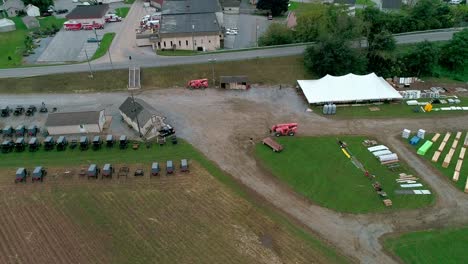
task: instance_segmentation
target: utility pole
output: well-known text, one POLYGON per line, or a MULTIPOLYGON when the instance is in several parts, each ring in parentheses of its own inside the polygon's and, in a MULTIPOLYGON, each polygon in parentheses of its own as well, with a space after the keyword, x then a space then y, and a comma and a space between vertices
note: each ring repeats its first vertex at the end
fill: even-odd
POLYGON ((111 56, 110 48, 109 46, 108 53, 108 54, 111 66, 112 72, 114 69, 113 64, 111 56))
POLYGON ((93 74, 91 66, 88 55, 86 49, 86 48, 84 49, 88 65, 89 66, 90 76, 92 78, 94 77, 93 74))
POLYGON ((258 23, 258 19, 256 19, 256 29, 255 34, 256 32, 255 36, 256 40, 255 39, 256 43, 256 47, 258 47, 258 31, 259 27, 258 23))
POLYGON ((97 33, 96 28, 93 28, 93 32, 94 30, 96 41, 97 39, 98 46, 100 46, 100 44, 97 33))

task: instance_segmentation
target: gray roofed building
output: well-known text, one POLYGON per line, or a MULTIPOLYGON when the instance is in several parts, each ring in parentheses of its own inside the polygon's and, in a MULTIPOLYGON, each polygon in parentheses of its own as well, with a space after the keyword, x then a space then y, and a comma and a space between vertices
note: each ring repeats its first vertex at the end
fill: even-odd
POLYGON ((203 14, 188 14, 168 15, 164 15, 162 20, 160 32, 161 35, 167 34, 190 33, 200 33, 213 32, 217 34, 221 31, 221 29, 216 16, 214 13, 207 13, 203 14))
POLYGON ((101 133, 104 126, 106 120, 103 109, 98 111, 70 112, 50 113, 45 124, 50 135, 76 134, 83 133, 101 133))
POLYGON ((106 14, 109 9, 109 5, 107 4, 104 4, 100 5, 91 5, 87 6, 83 5, 77 6, 68 14, 66 16, 67 19, 93 19, 102 18, 106 14))
POLYGON ((162 6, 162 15, 169 14, 187 14, 202 13, 206 13, 221 12, 221 7, 218 0, 165 0, 162 6))
POLYGON ((39 22, 36 17, 28 16, 26 16, 22 18, 22 19, 27 28, 30 29, 41 27, 40 26, 39 22))
POLYGON ((162 126, 162 122, 164 118, 161 113, 159 113, 151 106, 141 99, 137 98, 133 100, 131 97, 127 97, 127 98, 122 104, 119 108, 119 110, 124 120, 138 132, 140 130, 143 135, 147 135, 151 136, 151 134, 156 132, 162 126))
POLYGON ((13 17, 17 16, 18 12, 24 9, 25 7, 23 1, 19 0, 7 0, 1 7, 0 5, 0 10, 5 10, 7 13, 9 17, 13 17))

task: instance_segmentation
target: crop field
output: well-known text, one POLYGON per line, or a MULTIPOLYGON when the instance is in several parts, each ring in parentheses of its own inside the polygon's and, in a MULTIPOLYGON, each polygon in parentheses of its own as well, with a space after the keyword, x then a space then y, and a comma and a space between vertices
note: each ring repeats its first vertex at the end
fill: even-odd
POLYGON ((468 228, 460 228, 458 229, 452 229, 432 230, 407 233, 396 237, 392 237, 385 240, 384 243, 385 248, 398 256, 406 263, 424 264, 451 263, 468 263, 468 256, 466 253, 466 246, 468 243, 468 228))
MULTIPOLYGON (((468 153, 465 157, 463 164, 461 168, 461 172, 457 183, 452 180, 454 171, 456 166, 461 149, 463 145, 466 134, 466 131, 460 131, 463 132, 453 156, 451 162, 447 168, 443 168, 442 164, 445 157, 448 153, 455 139, 457 131, 451 131, 451 136, 446 145, 439 158, 438 162, 432 162, 432 157, 439 147, 447 131, 441 131, 441 135, 437 142, 427 151, 426 155, 422 156, 428 163, 439 171, 453 183, 459 190, 464 191, 466 182, 468 177, 467 175, 468 169, 468 153)), ((422 146, 427 139, 431 139, 434 134, 429 134, 425 136, 425 140, 421 140, 418 144, 412 147, 415 152, 422 146)), ((405 142, 409 145, 408 141, 405 142)))
POLYGON ((327 263, 346 262, 343 258, 317 240, 273 213, 265 213, 265 209, 256 206, 245 198, 222 173, 187 143, 181 141, 178 145, 170 146, 122 150, 116 149, 95 151, 31 152, 1 154, 0 173, 1 207, 0 228, 0 263, 203 263, 308 263, 312 262, 327 263), (110 179, 87 179, 78 175, 81 168, 96 162, 101 168, 104 162, 112 162, 117 171, 125 163, 130 169, 130 176, 110 179), (176 167, 176 175, 152 177, 148 176, 151 161, 163 162, 167 159, 173 159, 176 165, 182 156, 190 160, 190 173, 180 173, 176 167), (36 165, 44 165, 48 173, 43 183, 32 183, 30 178, 24 183, 13 183, 16 167, 23 166, 30 168, 36 165), (133 177, 133 171, 137 168, 143 168, 146 174, 142 177, 133 177))
MULTIPOLYGON (((423 207, 432 204, 434 200, 434 195, 397 195, 393 192, 399 187, 395 180, 400 172, 392 172, 384 166, 362 145, 362 141, 367 138, 360 136, 328 136, 324 137, 281 137, 277 139, 284 147, 284 151, 280 153, 273 152, 267 147, 259 143, 256 147, 256 155, 267 170, 271 172, 274 176, 288 184, 295 191, 322 206, 339 211, 354 213, 363 213, 387 211, 394 209, 410 209, 423 207), (384 190, 393 202, 393 206, 389 208, 385 207, 371 185, 371 181, 342 153, 338 144, 338 139, 346 142, 351 152, 368 171, 376 176, 375 180, 381 183, 384 190)), ((402 172, 415 175, 406 165, 400 162, 402 172)), ((424 189, 431 189, 425 183, 424 189)))

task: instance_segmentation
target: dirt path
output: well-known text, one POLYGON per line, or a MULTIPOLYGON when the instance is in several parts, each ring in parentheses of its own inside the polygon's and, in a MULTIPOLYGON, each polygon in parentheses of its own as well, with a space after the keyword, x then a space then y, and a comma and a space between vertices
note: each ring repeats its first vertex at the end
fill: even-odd
MULTIPOLYGON (((304 100, 291 89, 266 88, 262 89, 257 88, 246 92, 238 91, 224 91, 209 89, 201 91, 178 89, 146 91, 136 96, 145 100, 167 116, 170 123, 175 126, 179 136, 186 139, 227 172, 275 206, 306 226, 348 256, 362 263, 375 263, 377 258, 382 263, 395 263, 394 259, 384 253, 378 239, 386 233, 463 224, 468 224, 468 197, 451 185, 447 179, 431 168, 396 138, 403 128, 415 130, 423 128, 430 132, 442 132, 448 130, 468 131, 468 120, 466 116, 432 119, 387 119, 331 120, 312 113, 305 113, 306 105, 304 100), (371 135, 386 143, 394 150, 418 172, 437 194, 439 198, 435 206, 424 209, 382 214, 355 215, 339 213, 316 205, 297 195, 286 186, 276 180, 258 166, 253 156, 253 142, 257 142, 267 135, 267 129, 273 123, 295 120, 300 123, 300 135, 354 134, 371 135)), ((124 101, 124 94, 92 94, 88 95, 47 95, 45 99, 65 106, 59 108, 66 110, 67 103, 73 109, 82 104, 106 108, 106 113, 118 117, 117 107, 124 101)), ((11 104, 35 99, 23 95, 21 98, 7 97, 11 104)))

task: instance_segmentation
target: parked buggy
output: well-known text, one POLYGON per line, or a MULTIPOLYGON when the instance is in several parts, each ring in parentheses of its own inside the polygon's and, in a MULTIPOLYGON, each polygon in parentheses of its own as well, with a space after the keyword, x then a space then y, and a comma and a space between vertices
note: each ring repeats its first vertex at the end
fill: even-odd
POLYGON ((47 113, 48 111, 48 110, 44 102, 43 101, 39 111, 41 113, 47 113))
POLYGON ((90 178, 94 178, 98 179, 98 176, 100 171, 96 164, 91 164, 88 169, 87 173, 88 179, 90 178))
POLYGON ((12 127, 11 126, 7 126, 3 128, 2 132, 3 136, 12 136, 14 131, 12 127))
POLYGON ((151 176, 158 176, 160 171, 160 168, 159 163, 155 162, 152 163, 151 172, 151 176))
POLYGON ((144 172, 143 169, 139 168, 135 170, 134 175, 135 176, 144 176, 144 172))
POLYGON ((25 150, 25 141, 23 137, 20 137, 16 139, 15 144, 15 149, 17 152, 21 152, 25 150))
POLYGON ((171 136, 171 141, 173 145, 176 145, 178 142, 176 135, 172 135, 174 136, 171 136))
POLYGON ((23 182, 24 183, 26 182, 27 176, 28 174, 26 169, 24 168, 18 168, 16 172, 15 183, 23 182))
POLYGON ((112 165, 110 164, 105 164, 102 170, 102 176, 103 180, 105 176, 107 178, 112 178, 113 172, 114 174, 114 169, 112 165))
POLYGON ((35 137, 39 131, 39 129, 36 125, 32 125, 28 127, 28 134, 29 136, 33 136, 35 137))
POLYGON ((37 111, 37 107, 33 105, 30 105, 27 109, 25 113, 26 116, 30 116, 35 115, 33 114, 37 111))
POLYGON ((121 135, 119 141, 119 145, 121 149, 123 149, 127 148, 128 142, 128 140, 126 136, 125 135, 121 135))
POLYGON ((1 117, 8 117, 10 115, 11 111, 11 109, 7 106, 5 106, 0 109, 1 117))
POLYGON ((14 147, 14 143, 10 140, 4 140, 2 143, 1 147, 2 153, 7 153, 12 151, 14 147))
POLYGON ((15 135, 20 137, 24 137, 25 132, 26 130, 25 131, 25 127, 24 125, 20 125, 16 127, 15 131, 15 135))
POLYGON ((181 172, 189 172, 189 167, 187 159, 182 159, 181 162, 180 166, 181 170, 181 172))
POLYGON ((36 137, 32 137, 32 139, 31 137, 28 143, 29 149, 29 151, 33 152, 38 150, 39 148, 39 142, 37 138, 36 137))
POLYGON ((35 167, 32 174, 32 182, 34 182, 38 181, 42 182, 44 177, 45 177, 46 173, 46 170, 41 166, 35 167))
POLYGON ((123 166, 119 168, 118 175, 117 173, 118 178, 123 177, 127 177, 129 172, 129 167, 125 166, 123 166))
POLYGON ((115 142, 113 135, 110 134, 106 136, 106 146, 109 147, 113 147, 113 146, 115 142))
POLYGON ((88 139, 86 136, 81 136, 80 139, 79 144, 80 150, 87 150, 89 146, 88 139))
POLYGON ((55 143, 54 138, 51 136, 47 136, 44 141, 44 149, 47 151, 54 149, 55 143))
POLYGON ((25 109, 22 105, 20 105, 16 106, 16 107, 13 114, 16 116, 22 115, 24 113, 25 109))
POLYGON ((62 151, 65 150, 68 143, 66 137, 64 136, 59 136, 59 137, 57 141, 57 149, 58 151, 62 151))
POLYGON ((166 175, 173 174, 174 172, 174 168, 172 160, 168 160, 166 163, 166 175))
POLYGON ((101 136, 96 136, 93 138, 92 145, 93 150, 97 150, 101 148, 102 142, 102 141, 100 137, 101 136))
POLYGON ((73 137, 72 139, 71 137, 70 144, 70 149, 75 149, 77 147, 78 143, 77 138, 73 137))

